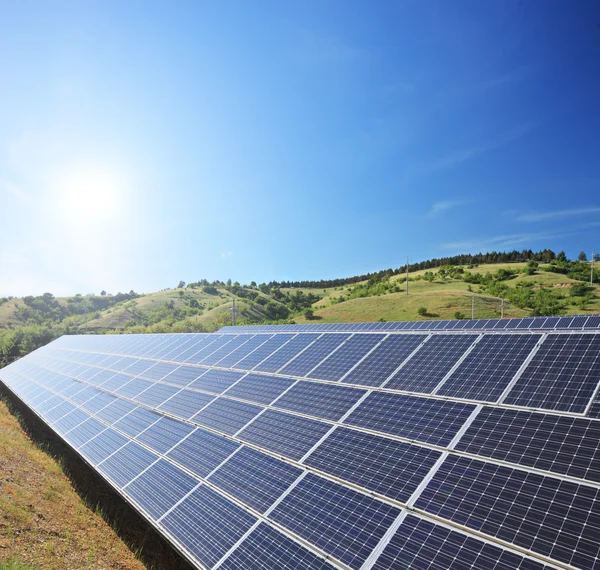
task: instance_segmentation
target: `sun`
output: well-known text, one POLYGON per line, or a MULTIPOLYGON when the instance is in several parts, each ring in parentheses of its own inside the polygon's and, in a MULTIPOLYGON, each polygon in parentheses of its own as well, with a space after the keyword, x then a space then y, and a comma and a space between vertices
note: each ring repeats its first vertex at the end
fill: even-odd
POLYGON ((123 177, 115 171, 105 167, 88 167, 71 171, 62 179, 57 189, 55 204, 63 218, 71 225, 89 225, 96 226, 109 224, 119 218, 123 212, 123 204, 127 198, 127 189, 123 177))

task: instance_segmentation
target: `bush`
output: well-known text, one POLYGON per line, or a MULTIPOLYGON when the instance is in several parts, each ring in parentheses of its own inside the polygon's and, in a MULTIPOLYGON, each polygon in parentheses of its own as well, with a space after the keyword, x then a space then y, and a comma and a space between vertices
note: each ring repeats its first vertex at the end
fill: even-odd
POLYGON ((426 307, 420 307, 417 312, 421 316, 427 316, 428 312, 426 307))
POLYGON ((460 311, 455 311, 453 315, 455 319, 459 320, 463 320, 466 318, 465 314, 460 311))
POLYGON ((311 310, 309 309, 304 312, 304 317, 308 320, 312 320, 314 317, 314 312, 311 310))

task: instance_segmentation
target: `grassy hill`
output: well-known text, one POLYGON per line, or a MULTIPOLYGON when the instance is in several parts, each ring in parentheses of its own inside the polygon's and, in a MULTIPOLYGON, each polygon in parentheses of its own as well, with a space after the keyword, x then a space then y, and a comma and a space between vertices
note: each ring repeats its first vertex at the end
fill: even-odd
MULTIPOLYGON (((600 313, 600 285, 589 286, 590 265, 584 262, 560 262, 540 263, 530 262, 469 265, 446 265, 409 272, 409 295, 405 294, 406 276, 398 271, 380 272, 360 281, 352 278, 337 287, 283 287, 276 283, 247 286, 236 283, 194 284, 142 295, 131 291, 126 294, 56 298, 48 293, 38 297, 0 299, 0 363, 7 363, 63 334, 102 333, 212 332, 231 322, 232 303, 237 305, 237 324, 250 324, 266 322, 344 322, 471 318, 473 303, 475 318, 500 318, 503 297, 505 317, 539 315, 600 313)), ((600 281, 600 274, 596 271, 595 282, 600 281)))

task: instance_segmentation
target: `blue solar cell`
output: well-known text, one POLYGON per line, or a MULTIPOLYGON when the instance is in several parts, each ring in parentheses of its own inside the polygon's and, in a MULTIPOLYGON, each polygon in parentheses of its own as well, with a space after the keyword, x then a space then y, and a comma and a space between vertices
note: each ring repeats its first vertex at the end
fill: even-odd
POLYGON ((256 371, 268 372, 275 373, 319 337, 317 334, 300 334, 289 341, 286 345, 279 349, 255 367, 256 371))
POLYGON ((236 363, 249 355, 266 342, 271 336, 267 334, 261 334, 254 336, 248 336, 246 340, 242 345, 228 353, 228 354, 219 360, 214 362, 214 365, 223 368, 237 368, 236 363))
POLYGON ((264 570, 268 568, 279 569, 318 570, 334 570, 335 567, 298 543, 292 540, 265 523, 261 523, 220 566, 223 570, 264 570))
POLYGON ((202 485, 185 499, 162 519, 159 524, 177 540, 204 566, 210 568, 215 564, 238 542, 257 520, 255 517, 206 486, 202 485))
POLYGON ((600 552, 597 530, 600 526, 600 491, 595 488, 498 465, 451 455, 444 462, 415 504, 417 508, 540 554, 580 568, 597 568, 600 552))
POLYGON ((582 418, 569 417, 516 410, 486 407, 477 416, 457 445, 457 449, 474 454, 580 478, 600 482, 600 423, 582 418))
POLYGON ((120 399, 115 399, 112 403, 97 412, 96 411, 96 416, 107 423, 112 424, 122 418, 123 416, 132 411, 137 407, 136 404, 120 399))
POLYGON ((301 474, 303 470, 252 449, 244 447, 229 459, 207 479, 220 488, 249 506, 263 513, 274 503, 301 474))
POLYGON ((401 511, 397 508, 342 486, 309 473, 282 501, 273 511, 270 516, 272 520, 282 525, 353 568, 359 568, 385 533, 388 528, 401 511))
POLYGON ((548 566, 505 549, 457 531, 446 528, 424 519, 408 515, 381 554, 373 566, 374 570, 394 570, 416 568, 436 570, 475 570, 482 569, 507 570, 549 570, 548 566))
POLYGON ((362 362, 341 381, 344 383, 357 384, 367 386, 380 386, 419 345, 426 337, 425 335, 390 335, 362 362))
POLYGON ((238 438, 289 458, 299 460, 332 428, 329 424, 272 410, 268 410, 259 417, 238 434, 238 438))
POLYGON ((154 423, 159 420, 162 416, 144 408, 138 407, 131 412, 125 415, 119 420, 115 422, 114 427, 124 432, 129 436, 134 437, 154 423))
POLYGON ((190 435, 171 450, 166 455, 201 477, 205 477, 241 446, 239 444, 223 437, 198 428, 190 435))
POLYGON ((162 379, 166 376, 174 372, 180 365, 161 362, 157 362, 159 363, 154 363, 154 365, 146 370, 142 373, 138 374, 139 376, 149 380, 158 381, 162 379))
POLYGON ((437 393, 443 395, 464 399, 488 401, 497 401, 539 340, 542 335, 502 335, 486 335, 474 348, 444 384, 437 393))
POLYGON ((167 400, 179 392, 180 392, 181 388, 159 383, 152 385, 147 389, 136 396, 134 399, 150 407, 157 408, 167 400))
POLYGON ((127 367, 122 370, 122 372, 136 376, 141 375, 148 369, 154 366, 155 362, 150 360, 136 360, 127 367))
POLYGON ((521 406, 584 413, 596 391, 600 377, 600 335, 592 334, 550 334, 543 343, 534 357, 507 396, 504 403, 521 406))
POLYGON ((116 397, 108 393, 104 393, 100 392, 95 396, 84 403, 82 406, 84 409, 92 413, 96 413, 103 408, 112 403, 116 400, 116 397))
POLYGON ((99 463, 97 467, 103 474, 121 488, 153 463, 159 457, 155 454, 132 442, 130 442, 112 455, 99 463))
POLYGON ((215 396, 202 393, 191 390, 184 389, 163 403, 159 408, 162 411, 166 412, 184 419, 189 419, 212 401, 213 401, 215 396))
POLYGON ((204 357, 201 363, 204 365, 213 365, 249 341, 255 335, 247 334, 242 334, 237 336, 233 336, 229 338, 227 343, 224 344, 219 348, 210 354, 204 357))
POLYGON ((218 337, 212 340, 212 342, 203 345, 186 359, 185 362, 189 364, 196 364, 200 363, 203 359, 223 346, 229 342, 234 337, 227 335, 223 335, 225 336, 218 337))
POLYGON ((90 416, 84 411, 79 409, 75 409, 70 413, 66 415, 55 423, 53 425, 53 429, 59 433, 63 435, 67 432, 88 419, 90 416))
POLYGON ((330 420, 337 421, 365 394, 365 390, 336 385, 301 381, 295 385, 273 404, 276 407, 330 420))
POLYGON ((78 448, 106 429, 106 426, 100 422, 92 418, 90 418, 64 434, 63 436, 74 448, 78 448))
POLYGON ((344 428, 337 428, 316 449, 306 460, 306 464, 319 470, 363 487, 369 490, 400 501, 406 502, 440 456, 441 452, 381 437, 344 428))
POLYGON ((129 442, 129 439, 113 430, 108 428, 79 448, 78 451, 92 464, 96 465, 108 457, 129 442))
POLYGON ((163 382, 180 386, 187 386, 207 372, 208 369, 190 366, 180 366, 168 375, 162 380, 163 382))
POLYGON ((267 358, 276 350, 282 346, 294 336, 291 334, 278 334, 270 338, 254 351, 235 363, 232 367, 245 370, 250 370, 267 358))
POLYGON ((131 399, 135 398, 138 394, 150 387, 153 383, 149 381, 141 379, 136 378, 132 378, 131 381, 114 391, 115 395, 124 396, 131 399))
POLYGON ((385 384, 385 388, 424 393, 431 393, 460 358, 479 336, 477 335, 466 334, 464 335, 435 335, 427 341, 411 359, 385 384))
POLYGON ((185 437, 189 435, 195 428, 190 425, 167 417, 163 417, 155 423, 139 434, 136 439, 162 454, 165 454, 185 437))
POLYGON ((443 446, 448 445, 474 409, 473 405, 463 403, 400 395, 388 393, 374 392, 367 397, 349 416, 344 423, 420 441, 443 446))
POLYGON ((383 336, 379 334, 361 334, 352 337, 347 340, 334 352, 328 357, 316 368, 308 374, 308 377, 318 379, 338 381, 372 349, 382 340, 383 336))
POLYGON ((294 384, 295 380, 287 378, 272 376, 253 374, 249 374, 241 380, 227 391, 227 396, 234 397, 251 401, 268 405, 290 387, 294 384))
POLYGON ((244 373, 221 370, 208 370, 202 376, 189 384, 188 387, 209 392, 218 394, 223 392, 238 380, 244 376, 244 373))
POLYGON ((194 488, 198 485, 198 481, 175 466, 161 458, 138 477, 126 485, 124 489, 125 493, 131 498, 155 520, 159 518, 194 488))
POLYGON ((308 348, 278 372, 286 375, 299 376, 303 376, 310 372, 315 367, 344 341, 349 338, 350 334, 325 334, 308 347, 308 348))
POLYGON ((221 431, 229 435, 233 435, 264 409, 261 407, 233 400, 229 400, 224 398, 219 398, 202 410, 192 418, 193 422, 221 431))

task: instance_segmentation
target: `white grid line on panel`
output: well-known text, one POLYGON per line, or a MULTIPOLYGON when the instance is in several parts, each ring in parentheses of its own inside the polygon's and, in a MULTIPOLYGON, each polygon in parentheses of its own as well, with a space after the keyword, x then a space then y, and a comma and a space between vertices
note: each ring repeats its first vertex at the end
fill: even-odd
POLYGON ((280 371, 286 367, 292 362, 295 360, 309 348, 315 344, 320 338, 322 338, 324 333, 321 333, 310 343, 300 351, 292 358, 279 368, 277 370, 274 374, 279 374, 280 371))
POLYGON ((433 335, 429 334, 399 365, 381 384, 379 387, 381 389, 385 387, 389 382, 410 360, 422 347, 433 335))
MULTIPOLYGON (((260 344, 255 348, 248 353, 243 356, 229 367, 231 369, 235 368, 235 365, 238 364, 238 363, 251 355, 262 346, 277 335, 273 334, 267 338, 260 344)), ((239 348, 241 348, 242 344, 239 348)), ((257 336, 259 335, 254 335, 257 336)))
POLYGON ((462 355, 455 363, 441 380, 431 393, 433 395, 437 394, 437 393, 451 376, 467 357, 475 348, 480 341, 484 338, 484 334, 479 334, 472 344, 470 345, 462 355))
POLYGON ((263 362, 278 352, 286 346, 294 339, 298 337, 298 333, 289 333, 293 335, 284 343, 269 354, 262 360, 258 363, 251 369, 249 370, 253 371, 256 367, 260 366, 263 362))
POLYGON ((310 374, 320 366, 345 345, 349 341, 354 337, 354 334, 350 334, 350 336, 339 344, 337 347, 330 352, 311 369, 302 377, 307 378, 310 374))
POLYGON ((535 356, 544 342, 548 336, 548 333, 543 333, 540 338, 536 344, 532 349, 530 353, 507 386, 504 391, 498 399, 497 403, 501 405, 508 396, 510 392, 519 379, 535 356))
POLYGON ((335 383, 340 383, 356 368, 368 357, 370 356, 372 352, 376 350, 389 336, 389 334, 385 334, 381 340, 375 345, 357 362, 335 383))

